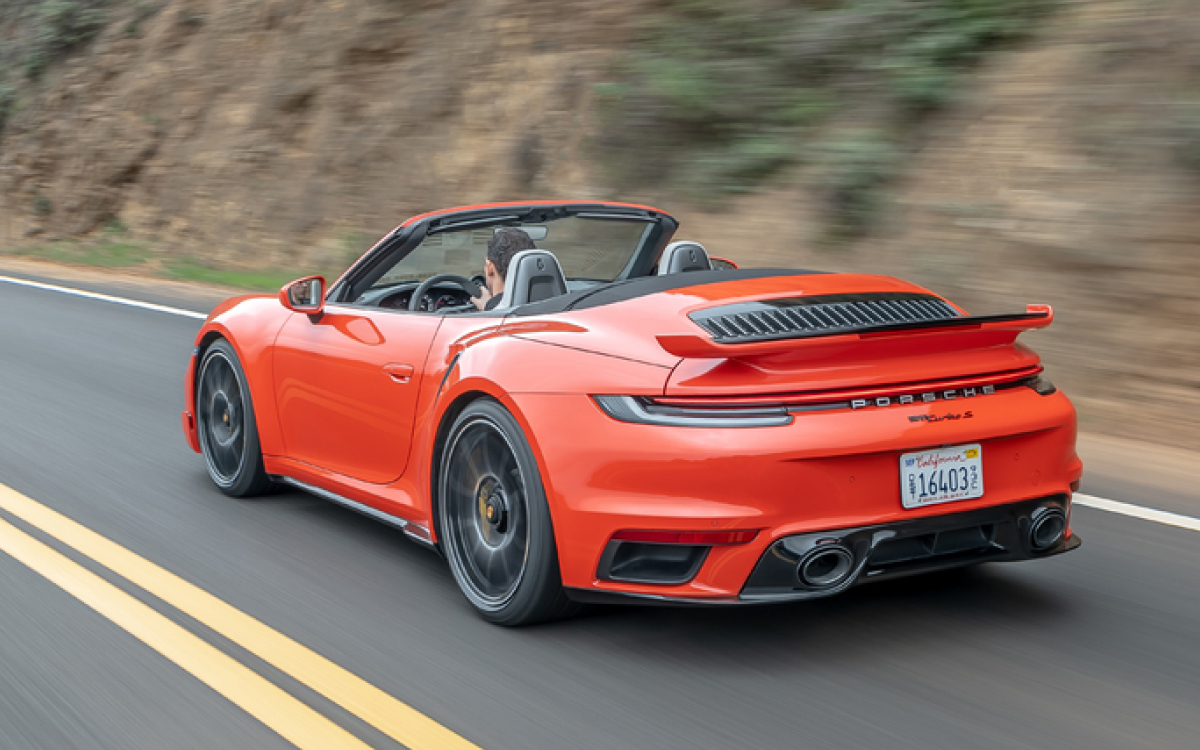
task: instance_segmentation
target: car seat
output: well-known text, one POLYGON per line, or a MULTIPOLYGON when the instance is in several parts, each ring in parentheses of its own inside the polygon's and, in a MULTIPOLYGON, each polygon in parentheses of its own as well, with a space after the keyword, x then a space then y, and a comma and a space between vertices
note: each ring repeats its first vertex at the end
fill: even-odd
POLYGON ((707 252, 703 246, 698 243, 690 241, 677 241, 668 245, 661 257, 658 264, 657 276, 693 271, 712 270, 713 266, 707 252))
POLYGON ((552 253, 544 250, 533 249, 519 252, 511 259, 506 276, 505 289, 501 300, 495 309, 506 309, 544 300, 567 293, 568 289, 560 264, 552 253))

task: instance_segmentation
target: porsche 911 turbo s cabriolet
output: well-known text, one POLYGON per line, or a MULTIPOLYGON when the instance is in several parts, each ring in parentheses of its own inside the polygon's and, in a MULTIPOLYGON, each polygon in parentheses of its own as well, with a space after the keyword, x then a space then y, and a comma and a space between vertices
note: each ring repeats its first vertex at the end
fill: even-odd
POLYGON ((1015 341, 1020 333, 1050 325, 1052 309, 1031 304, 1021 313, 975 317, 928 290, 892 277, 717 266, 698 243, 673 240, 678 222, 655 208, 610 202, 499 204, 443 210, 414 217, 390 232, 329 287, 321 277, 301 278, 273 296, 235 297, 213 310, 198 336, 187 379, 183 428, 216 485, 230 496, 250 496, 287 483, 387 522, 444 555, 463 594, 479 614, 496 624, 517 625, 562 616, 582 602, 620 601, 718 605, 786 601, 833 595, 861 582, 961 565, 1049 557, 1079 546, 1068 519, 1083 467, 1075 452, 1075 409, 1043 375, 1038 355, 1015 341), (480 312, 472 302, 488 242, 500 227, 518 227, 536 246, 512 257, 498 306, 480 312))

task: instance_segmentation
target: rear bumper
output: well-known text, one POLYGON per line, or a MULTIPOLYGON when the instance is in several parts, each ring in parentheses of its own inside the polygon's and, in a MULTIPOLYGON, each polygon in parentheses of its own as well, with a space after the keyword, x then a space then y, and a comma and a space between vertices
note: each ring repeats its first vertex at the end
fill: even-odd
POLYGON ((707 606, 762 604, 827 597, 868 582, 959 567, 986 562, 1006 562, 1045 558, 1071 551, 1081 546, 1082 539, 1068 528, 1061 541, 1043 550, 1033 549, 1029 537, 1032 516, 1040 508, 1056 508, 1069 515, 1070 501, 1064 496, 1053 496, 1034 500, 923 519, 786 536, 774 542, 763 553, 741 592, 737 596, 699 598, 683 596, 568 588, 569 597, 580 602, 707 606), (841 585, 820 589, 807 588, 795 571, 804 556, 820 546, 838 544, 852 551, 855 561, 853 571, 841 585))
POLYGON ((832 595, 860 583, 986 562, 1018 561, 1051 556, 1073 550, 1081 545, 1081 539, 1068 528, 1060 541, 1043 549, 1036 549, 1029 538, 1034 516, 1040 508, 1055 509, 1069 517, 1070 503, 1066 496, 1052 496, 1018 503, 921 519, 909 520, 851 529, 786 536, 772 544, 762 556, 739 596, 741 601, 774 601, 813 598, 832 595), (798 578, 797 567, 804 556, 831 544, 840 545, 853 553, 855 567, 842 585, 825 588, 806 587, 798 578))
MULTIPOLYGON (((705 603, 744 602, 748 583, 767 551, 786 538, 812 534, 830 535, 941 519, 963 513, 1000 508, 1048 497, 1068 498, 1083 469, 1075 451, 1075 411, 1062 393, 1044 396, 1024 387, 970 400, 969 415, 955 420, 911 421, 913 415, 941 416, 948 406, 916 404, 873 410, 798 413, 791 425, 737 429, 676 427, 623 423, 610 418, 587 396, 548 394, 512 394, 539 461, 554 524, 563 583, 580 599, 613 593, 654 601, 705 603), (711 547, 692 577, 676 584, 611 579, 604 567, 604 555, 615 533, 624 530, 720 531, 758 530, 753 542, 711 547), (906 510, 900 499, 899 456, 906 451, 977 442, 983 446, 984 497, 906 510)), ((1000 544, 1006 554, 995 553, 990 559, 1013 559, 1011 545, 1000 544)), ((788 598, 805 598, 805 592, 788 592, 788 598)))

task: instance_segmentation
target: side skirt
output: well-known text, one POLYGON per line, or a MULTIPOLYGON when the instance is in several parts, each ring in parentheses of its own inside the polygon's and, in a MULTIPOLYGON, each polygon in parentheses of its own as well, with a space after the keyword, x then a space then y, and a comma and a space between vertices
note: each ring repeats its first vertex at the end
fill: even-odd
POLYGON ((585 604, 650 606, 687 607, 720 607, 758 605, 767 602, 749 601, 734 598, 709 599, 677 597, 649 594, 611 591, 570 587, 564 587, 565 594, 573 601, 585 604))
POLYGON ((366 516, 399 529, 410 539, 440 554, 440 550, 432 540, 429 530, 424 526, 407 520, 324 489, 287 476, 275 475, 271 477, 276 481, 287 484, 324 499, 335 503, 366 516))

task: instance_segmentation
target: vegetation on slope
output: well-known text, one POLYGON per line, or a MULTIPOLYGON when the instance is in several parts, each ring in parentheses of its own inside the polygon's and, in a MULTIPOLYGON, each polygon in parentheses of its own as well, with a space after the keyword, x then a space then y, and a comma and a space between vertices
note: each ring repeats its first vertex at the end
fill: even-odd
POLYGON ((1052 7, 1054 0, 753 0, 664 0, 644 25, 617 70, 617 80, 599 87, 606 100, 604 133, 598 143, 599 158, 618 184, 674 188, 700 198, 753 191, 771 176, 794 164, 813 165, 806 173, 825 197, 832 236, 858 235, 869 228, 878 206, 879 191, 902 167, 902 154, 919 137, 921 120, 953 98, 962 75, 987 51, 1027 34, 1052 7))
POLYGON ((20 26, 20 34, 9 33, 0 52, 0 70, 7 78, 17 71, 31 80, 41 76, 51 62, 67 54, 97 34, 107 22, 107 7, 112 0, 8 0, 0 11, 0 24, 10 28, 20 26))
POLYGON ((0 134, 2 136, 6 119, 18 105, 17 93, 23 83, 38 81, 52 64, 65 58, 98 35, 114 17, 117 6, 132 6, 134 11, 124 30, 125 34, 136 35, 142 22, 160 9, 167 0, 6 0, 0 8, 0 134))

